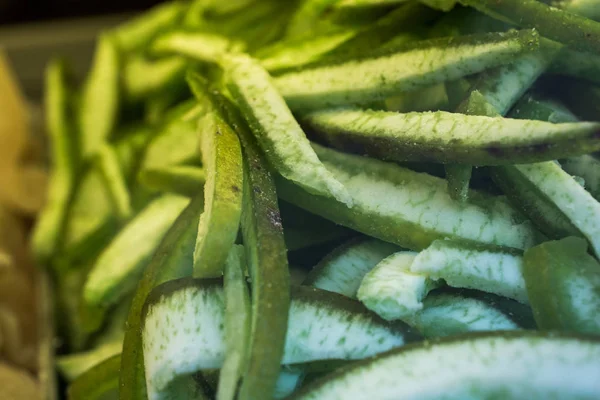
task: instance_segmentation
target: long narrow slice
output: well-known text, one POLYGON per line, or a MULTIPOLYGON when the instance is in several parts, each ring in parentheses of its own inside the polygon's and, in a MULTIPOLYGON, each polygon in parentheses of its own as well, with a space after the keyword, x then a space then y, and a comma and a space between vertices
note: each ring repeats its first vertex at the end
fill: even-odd
POLYGON ((379 158, 400 161, 417 161, 428 160, 444 163, 466 163, 476 165, 493 165, 543 161, 589 153, 600 149, 600 123, 581 122, 558 124, 539 121, 522 120, 450 113, 441 111, 435 112, 402 114, 383 111, 347 109, 319 111, 306 116, 306 123, 314 130, 321 133, 329 144, 341 149, 362 152, 379 158))
POLYGON ((318 146, 314 146, 327 168, 347 187, 353 198, 355 205, 351 210, 334 200, 311 195, 300 188, 284 180, 278 181, 279 193, 283 199, 340 224, 385 241, 391 242, 412 250, 420 250, 427 247, 436 239, 451 238, 460 238, 475 242, 493 244, 517 248, 528 248, 536 242, 536 230, 502 199, 475 192, 471 194, 472 199, 466 203, 454 202, 448 195, 445 181, 429 175, 408 170, 393 164, 363 157, 345 154, 318 146))
POLYGON ((518 307, 526 307, 518 303, 510 304, 511 309, 507 310, 498 307, 498 303, 505 302, 510 300, 498 296, 490 299, 480 296, 472 296, 460 293, 435 292, 428 295, 423 302, 423 308, 412 315, 405 318, 404 320, 427 338, 437 338, 477 331, 495 331, 518 330, 532 327, 515 318, 515 312, 521 311, 518 307))
POLYGON ((121 367, 121 355, 115 355, 91 369, 82 375, 71 384, 68 389, 68 398, 72 400, 103 400, 118 397, 119 385, 119 379, 121 367))
POLYGON ((281 97, 274 87, 268 74, 258 63, 245 56, 230 56, 224 62, 228 83, 228 87, 239 104, 244 115, 259 143, 269 163, 284 177, 297 183, 312 193, 328 196, 332 196, 351 206, 351 200, 345 188, 325 169, 312 149, 304 133, 281 97))
POLYGON ((548 3, 551 5, 562 9, 571 13, 577 14, 594 20, 599 21, 600 19, 600 9, 597 0, 552 0, 548 3))
POLYGON ((186 59, 179 57, 169 57, 151 61, 141 56, 134 55, 130 57, 125 61, 122 72, 123 90, 125 98, 130 102, 135 101, 139 101, 152 95, 167 87, 172 91, 177 91, 177 85, 178 82, 183 82, 184 73, 187 66, 186 59))
POLYGON ((92 306, 99 306, 107 308, 118 301, 124 295, 134 288, 143 272, 143 268, 148 262, 165 234, 176 219, 189 202, 187 198, 174 195, 165 195, 150 204, 131 221, 118 235, 99 257, 88 277, 84 291, 85 301, 92 306))
POLYGON ((201 61, 216 62, 220 56, 229 51, 242 50, 241 44, 234 42, 223 36, 206 32, 194 32, 175 30, 163 34, 154 40, 150 47, 150 51, 159 55, 170 54, 177 54, 197 60, 201 61))
POLYGON ((181 18, 188 6, 183 2, 174 1, 162 4, 151 9, 138 17, 130 20, 126 23, 115 28, 113 33, 120 50, 125 53, 130 53, 143 48, 159 33, 165 29, 175 25, 181 18))
POLYGON ((561 55, 555 59, 550 69, 550 71, 558 74, 571 76, 600 84, 600 56, 596 53, 583 52, 575 51, 569 48, 565 47, 562 51, 561 55))
POLYGON ((380 100, 398 93, 458 78, 479 72, 485 69, 510 62, 520 55, 535 49, 538 41, 537 34, 531 30, 518 32, 474 35, 457 38, 436 39, 412 44, 401 52, 383 51, 368 58, 333 65, 317 66, 302 71, 285 74, 275 79, 275 83, 291 108, 295 110, 317 109, 332 106, 347 104, 363 104, 376 100, 380 100))
POLYGON ((46 71, 46 89, 45 93, 46 123, 49 136, 52 155, 53 166, 50 178, 46 204, 39 217, 33 235, 33 253, 40 264, 44 265, 54 255, 66 229, 66 217, 75 182, 76 168, 74 127, 73 122, 69 120, 69 91, 67 86, 65 64, 57 60, 50 63, 46 71))
MULTIPOLYGON (((179 377, 202 369, 221 368, 225 353, 225 340, 223 325, 225 317, 225 299, 220 282, 185 280, 169 282, 156 289, 148 299, 144 314, 144 326, 142 331, 149 396, 151 400, 165 398, 169 393, 169 384, 179 377)), ((306 287, 295 287, 292 293, 289 324, 286 331, 285 354, 281 362, 287 364, 326 359, 361 359, 405 344, 417 338, 407 326, 400 322, 390 323, 382 320, 367 310, 358 302, 337 294, 306 287)))
POLYGON ((198 220, 203 210, 203 194, 199 193, 179 216, 165 235, 149 264, 145 269, 143 277, 139 283, 130 308, 125 327, 125 337, 123 343, 123 349, 119 382, 119 399, 127 400, 147 399, 144 370, 144 358, 140 331, 142 324, 142 310, 147 297, 153 288, 164 282, 192 275, 193 267, 193 255, 198 227, 198 220))
POLYGON ((459 241, 445 240, 438 240, 418 255, 410 267, 411 272, 428 276, 433 279, 443 279, 449 286, 481 290, 514 299, 524 304, 528 304, 527 296, 523 274, 523 260, 521 252, 505 248, 488 246, 477 246, 459 241))
POLYGON ((596 335, 600 334, 600 266, 597 260, 588 254, 588 244, 581 238, 569 237, 559 241, 547 242, 528 250, 524 257, 524 274, 528 292, 536 321, 541 329, 571 331, 596 335))
POLYGON ((92 68, 83 88, 79 115, 80 145, 83 158, 88 158, 94 155, 99 149, 101 144, 109 138, 117 122, 119 105, 120 71, 119 53, 114 38, 109 35, 104 35, 99 38, 92 68))
POLYGON ((498 167, 520 177, 547 199, 557 208, 577 231, 574 235, 585 237, 590 242, 593 251, 596 255, 600 255, 600 203, 593 198, 574 178, 553 161, 543 163, 498 167))
POLYGON ((132 214, 131 200, 125 177, 119 163, 115 150, 109 145, 105 143, 100 146, 96 155, 96 161, 106 187, 111 199, 117 215, 123 220, 127 220, 132 214))
POLYGON ((584 156, 570 158, 565 160, 560 160, 560 163, 563 169, 569 174, 581 177, 585 182, 584 186, 596 200, 600 200, 600 161, 594 155, 582 155, 584 156))
POLYGON ((308 386, 290 397, 294 400, 340 399, 349 398, 357 400, 384 400, 396 398, 417 399, 434 399, 439 398, 454 399, 499 397, 511 400, 526 398, 533 399, 562 398, 593 399, 600 390, 600 365, 597 361, 600 357, 600 341, 594 338, 584 338, 534 332, 505 332, 499 333, 465 335, 437 342, 408 346, 375 358, 354 364, 308 386), (431 376, 436 377, 436 385, 431 385, 431 376))
POLYGON ((171 167, 166 167, 146 168, 141 170, 138 174, 138 181, 147 188, 154 191, 174 193, 191 197, 198 193, 206 181, 206 174, 203 168, 191 166, 173 166, 171 167))
POLYGON ((351 298, 355 298, 361 282, 365 275, 385 258, 398 251, 398 247, 392 244, 375 239, 367 238, 358 238, 350 241, 336 248, 318 263, 304 280, 303 284, 329 291, 338 293, 351 298))
POLYGON ((360 285, 357 295, 358 299, 368 308, 387 320, 404 319, 413 315, 423 308, 423 300, 430 291, 440 286, 442 282, 430 278, 427 274, 415 273, 411 271, 411 267, 418 253, 410 252, 398 252, 382 260, 374 269, 367 273, 360 285))
POLYGON ((341 0, 335 3, 335 8, 352 8, 356 7, 377 6, 383 6, 396 5, 404 2, 408 0, 341 0))
POLYGON ((509 21, 525 28, 535 28, 545 37, 565 44, 573 48, 594 53, 600 52, 600 23, 547 5, 540 1, 534 0, 459 0, 462 4, 471 6, 492 17, 505 21, 509 21))
POLYGON ((116 355, 120 355, 122 348, 122 341, 115 341, 110 343, 106 343, 88 351, 71 354, 58 358, 56 367, 62 376, 68 381, 73 381, 80 377, 87 371, 91 369, 100 363, 116 355))
MULTIPOLYGON (((214 114, 212 129, 204 133, 201 138, 201 144, 203 163, 207 176, 206 183, 204 187, 205 199, 205 209, 199 221, 198 236, 194 256, 194 277, 217 277, 222 276, 223 268, 229 252, 237 237, 242 209, 243 171, 242 155, 240 142, 235 132, 219 115, 214 114)), ((191 77, 189 81, 195 95, 204 101, 205 88, 191 77)))
POLYGON ((246 367, 248 353, 247 344, 250 330, 251 314, 251 307, 245 273, 246 266, 243 246, 236 246, 232 248, 225 265, 224 274, 225 314, 224 320, 225 334, 225 355, 222 367, 220 371, 217 394, 217 400, 231 400, 235 399, 238 386, 246 367))
POLYGON ((510 118, 546 121, 554 123, 578 122, 578 118, 563 105, 552 99, 544 98, 535 93, 525 93, 508 114, 510 118))

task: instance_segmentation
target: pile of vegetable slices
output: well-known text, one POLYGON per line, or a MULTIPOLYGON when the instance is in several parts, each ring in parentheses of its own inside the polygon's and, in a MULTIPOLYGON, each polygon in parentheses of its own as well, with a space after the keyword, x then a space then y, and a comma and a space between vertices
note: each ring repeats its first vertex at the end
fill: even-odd
POLYGON ((46 110, 53 162, 49 199, 34 235, 35 256, 54 273, 63 344, 57 366, 69 384, 70 399, 330 399, 597 398, 600 393, 600 163, 595 154, 600 148, 600 5, 597 0, 533 1, 529 0, 403 0, 198 0, 166 3, 99 36, 91 73, 80 86, 72 82, 67 61, 55 60, 47 69, 46 110))

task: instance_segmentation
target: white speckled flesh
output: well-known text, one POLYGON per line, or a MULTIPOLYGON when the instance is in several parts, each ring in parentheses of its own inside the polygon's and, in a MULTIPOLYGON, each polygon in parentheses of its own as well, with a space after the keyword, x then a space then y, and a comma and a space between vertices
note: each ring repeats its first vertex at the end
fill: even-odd
POLYGON ((473 247, 466 244, 449 241, 440 240, 434 242, 431 246, 419 254, 411 266, 411 272, 427 275, 434 279, 442 279, 450 286, 464 288, 476 289, 500 295, 528 304, 527 292, 523 275, 523 260, 522 255, 496 249, 486 249, 473 247))
POLYGON ((423 300, 430 291, 439 286, 439 283, 431 279, 425 274, 412 273, 410 267, 418 253, 411 252, 398 252, 386 258, 364 277, 358 291, 358 298, 368 308, 387 320, 403 319, 411 316, 423 308, 423 300))
POLYGON ((528 335, 521 337, 504 334, 429 345, 387 355, 356 367, 348 369, 319 385, 312 390, 296 396, 293 400, 441 400, 495 399, 510 400, 550 400, 569 399, 588 400, 597 399, 600 391, 600 342, 573 338, 548 337, 528 335))

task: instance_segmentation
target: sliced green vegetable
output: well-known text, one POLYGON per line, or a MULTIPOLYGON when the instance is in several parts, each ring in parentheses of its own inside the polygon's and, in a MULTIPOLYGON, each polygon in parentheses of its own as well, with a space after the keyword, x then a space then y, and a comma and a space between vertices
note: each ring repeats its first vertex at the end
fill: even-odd
POLYGON ((68 393, 69 400, 104 400, 113 399, 118 397, 119 379, 121 364, 121 359, 120 355, 116 355, 99 364, 82 375, 69 386, 68 393))
POLYGON ((119 26, 112 31, 120 50, 125 53, 130 53, 143 48, 147 46, 155 36, 163 30, 176 25, 184 14, 188 7, 187 3, 180 1, 170 1, 155 7, 140 16, 130 20, 126 23, 119 26))
POLYGON ((451 198, 458 201, 465 201, 468 199, 469 187, 472 174, 472 166, 461 164, 444 164, 447 182, 448 180, 448 191, 451 198))
POLYGON ((379 400, 398 398, 432 399, 499 398, 514 400, 524 398, 536 399, 563 398, 593 399, 600 390, 600 383, 596 378, 600 373, 600 342, 596 339, 535 332, 503 332, 497 333, 462 335, 451 339, 417 344, 398 349, 340 370, 302 389, 289 398, 294 400, 341 399, 345 398, 379 400), (437 378, 435 388, 428 384, 433 376, 437 378))
POLYGON ((175 54, 206 62, 216 62, 220 56, 229 51, 239 51, 243 49, 241 44, 230 40, 227 37, 216 34, 205 32, 199 32, 179 30, 173 30, 165 33, 156 38, 150 47, 150 51, 159 55, 170 55, 175 54))
POLYGON ((585 182, 584 187, 596 200, 600 200, 600 161, 595 156, 589 155, 582 155, 584 156, 575 157, 560 161, 562 168, 568 173, 575 176, 581 177, 585 182))
POLYGON ((153 258, 145 269, 143 277, 138 284, 127 319, 123 344, 121 367, 122 372, 119 378, 119 398, 123 400, 135 400, 147 398, 142 343, 140 332, 142 324, 142 309, 148 295, 153 288, 164 282, 192 275, 193 267, 193 255, 198 226, 197 222, 203 210, 204 198, 203 194, 199 193, 179 216, 165 235, 155 252, 153 258))
POLYGON ((566 47, 562 49, 560 56, 555 59, 550 69, 551 72, 583 79, 600 84, 600 55, 588 52, 580 52, 566 47))
POLYGON ((100 172, 116 213, 122 220, 126 220, 132 215, 132 211, 130 195, 124 175, 121 170, 117 156, 114 149, 109 145, 105 143, 100 146, 96 154, 96 161, 100 172))
POLYGON ((571 13, 580 15, 597 21, 600 20, 600 8, 598 8, 598 4, 597 0, 552 0, 548 3, 551 5, 562 9, 571 13))
POLYGON ((292 39, 315 36, 315 30, 323 29, 322 25, 324 25, 322 17, 329 12, 338 0, 308 0, 301 2, 291 19, 286 29, 285 37, 288 39, 292 39))
POLYGON ((398 247, 392 244, 375 239, 367 238, 356 238, 336 248, 318 263, 304 280, 303 284, 329 291, 338 293, 351 298, 355 298, 361 282, 364 276, 385 258, 398 251, 398 247))
POLYGON ((188 198, 172 195, 164 195, 151 203, 128 224, 119 233, 107 248, 102 252, 89 275, 84 292, 85 301, 90 305, 107 308, 114 304, 135 287, 143 272, 144 267, 149 261, 166 232, 189 202, 188 198))
POLYGON ((193 197, 201 189, 205 182, 206 178, 204 169, 199 167, 189 166, 169 166, 165 167, 146 168, 141 170, 138 175, 139 182, 150 190, 162 192, 174 193, 186 196, 193 197))
POLYGON ((578 118, 574 115, 565 107, 561 104, 553 100, 540 97, 540 96, 534 93, 527 93, 517 102, 516 102, 509 114, 510 118, 546 121, 553 123, 578 122, 578 118))
POLYGON ((398 252, 386 258, 377 264, 374 269, 367 273, 361 283, 357 295, 358 299, 369 309, 373 311, 386 320, 404 319, 411 316, 423 308, 423 300, 430 291, 440 286, 441 282, 430 278, 427 274, 415 273, 411 272, 411 267, 418 253, 408 252, 398 252))
MULTIPOLYGON (((225 320, 225 296, 220 282, 205 280, 201 281, 186 279, 167 283, 156 289, 148 299, 144 313, 144 326, 142 331, 146 364, 146 372, 150 400, 168 397, 170 383, 179 376, 189 374, 202 369, 220 368, 224 360, 225 350, 224 324, 225 320), (189 347, 190 339, 194 341, 195 346, 189 347)), ((407 326, 400 322, 390 323, 382 320, 367 310, 358 302, 337 294, 306 287, 297 287, 293 290, 283 364, 298 363, 326 359, 361 359, 405 344, 417 338, 407 326)))
POLYGON ((60 357, 57 361, 57 368, 62 376, 69 381, 73 381, 100 363, 116 355, 120 355, 122 348, 122 342, 115 342, 103 344, 91 350, 60 357))
POLYGON ((565 44, 575 49, 596 53, 600 52, 600 23, 547 5, 537 0, 459 0, 462 4, 473 7, 494 18, 514 23, 525 28, 535 28, 545 37, 565 44))
POLYGON ((177 91, 177 83, 184 83, 184 73, 187 66, 186 60, 181 57, 169 57, 151 61, 142 56, 133 55, 125 61, 122 72, 123 91, 125 98, 130 101, 138 101, 148 97, 166 88, 170 88, 173 92, 177 91))
POLYGON ((505 248, 482 245, 478 246, 456 240, 437 240, 429 247, 417 255, 410 267, 411 272, 429 277, 435 280, 442 279, 450 286, 464 288, 476 289, 504 296, 518 301, 524 304, 528 304, 527 294, 523 277, 523 261, 521 252, 505 248))
POLYGON ((596 335, 600 334, 600 266, 598 261, 588 254, 587 243, 581 238, 569 237, 558 241, 546 242, 527 251, 524 257, 524 273, 527 289, 533 310, 535 319, 541 329, 571 331, 596 335))
POLYGON ((115 40, 112 36, 106 34, 99 37, 92 67, 83 88, 79 113, 79 126, 82 157, 89 158, 95 154, 103 143, 109 139, 117 123, 120 99, 120 69, 119 54, 115 40))
POLYGON ((225 337, 225 355, 219 378, 217 394, 217 400, 231 400, 235 398, 239 383, 243 376, 246 366, 248 353, 247 344, 250 331, 251 313, 250 299, 246 282, 244 248, 236 245, 232 249, 225 264, 224 275, 225 315, 224 319, 225 337))
POLYGON ((345 154, 315 145, 315 150, 328 169, 345 185, 352 195, 355 205, 351 210, 335 200, 311 195, 300 188, 284 180, 278 181, 279 194, 283 199, 333 221, 361 232, 412 250, 420 250, 427 247, 436 239, 451 238, 460 238, 476 242, 493 244, 517 248, 530 248, 537 240, 535 230, 501 198, 490 197, 473 191, 470 202, 462 203, 451 200, 444 180, 422 173, 417 173, 390 163, 364 157, 345 154))
POLYGON ((403 49, 382 50, 380 55, 376 52, 368 58, 330 65, 318 66, 282 75, 275 79, 275 83, 291 108, 295 110, 317 109, 332 106, 347 104, 362 104, 392 96, 398 93, 446 81, 452 80, 512 61, 519 55, 535 50, 538 40, 537 32, 532 31, 474 35, 457 38, 442 38, 410 44, 403 49))
POLYGON ((400 94, 389 98, 385 100, 386 108, 387 111, 393 111, 402 113, 441 110, 447 110, 449 107, 448 98, 444 84, 437 84, 428 87, 400 94))
POLYGON ((345 7, 352 8, 357 7, 386 6, 395 5, 403 3, 408 0, 339 0, 333 5, 337 8, 347 8, 345 7))
POLYGON ((304 133, 281 97, 274 87, 268 74, 257 62, 246 56, 237 55, 228 57, 224 63, 229 89, 239 104, 244 116, 251 128, 268 161, 281 175, 299 184, 312 193, 324 195, 331 195, 345 203, 351 205, 351 201, 345 188, 325 169, 312 149, 304 133))
POLYGON ((46 70, 45 82, 46 88, 45 96, 46 124, 50 140, 52 159, 52 166, 46 203, 39 217, 33 233, 33 253, 40 265, 45 265, 64 243, 63 235, 66 228, 66 222, 68 210, 75 184, 77 160, 75 156, 75 139, 73 121, 70 121, 69 96, 69 91, 66 80, 66 66, 63 61, 55 60, 49 64, 46 70))
POLYGON ((423 3, 432 8, 441 10, 442 11, 450 11, 455 6, 458 1, 459 0, 419 0, 423 3))

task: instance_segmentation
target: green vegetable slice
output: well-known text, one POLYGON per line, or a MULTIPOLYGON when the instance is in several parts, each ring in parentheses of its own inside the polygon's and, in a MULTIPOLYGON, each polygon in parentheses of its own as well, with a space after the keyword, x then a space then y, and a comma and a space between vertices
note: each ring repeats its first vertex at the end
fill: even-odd
POLYGON ((537 33, 533 31, 473 35, 456 38, 445 38, 413 43, 402 49, 383 50, 364 59, 349 61, 338 64, 318 66, 282 75, 275 79, 276 86, 294 111, 301 111, 345 104, 364 104, 371 101, 380 100, 395 94, 476 73, 488 68, 510 62, 520 55, 535 49, 538 41, 537 33))
POLYGON ((555 59, 550 69, 551 72, 583 79, 600 84, 600 55, 588 52, 580 52, 566 47, 562 49, 560 56, 555 59))
POLYGON ((251 308, 250 299, 246 282, 244 248, 236 245, 232 249, 225 264, 224 275, 225 315, 224 319, 225 335, 225 357, 220 371, 217 394, 217 400, 231 400, 235 399, 239 383, 246 367, 248 353, 247 344, 250 330, 251 308))
POLYGON ((130 195, 125 178, 114 149, 109 145, 104 142, 99 148, 96 154, 96 161, 106 187, 118 217, 126 221, 132 214, 132 209, 130 195))
POLYGON ((584 187, 596 200, 600 200, 600 161, 594 155, 582 155, 584 156, 575 157, 560 161, 562 168, 568 173, 572 175, 581 177, 585 183, 584 187))
POLYGON ((45 94, 46 124, 50 138, 53 166, 50 178, 46 203, 39 217, 33 233, 33 254, 41 265, 45 265, 62 245, 68 210, 75 184, 76 170, 74 127, 72 121, 69 121, 69 91, 66 80, 66 66, 63 61, 55 60, 47 66, 45 80, 46 90, 45 94))
POLYGON ((336 248, 318 263, 304 280, 303 284, 315 287, 320 289, 338 293, 351 298, 355 298, 361 282, 364 276, 385 258, 400 250, 395 245, 371 238, 356 238, 336 248))
POLYGON ((535 93, 527 93, 517 102, 516 102, 509 114, 510 118, 546 121, 553 123, 578 122, 578 118, 563 105, 553 100, 541 97, 535 93))
POLYGON ((478 331, 496 331, 519 330, 532 326, 521 321, 514 314, 519 312, 526 314, 523 310, 524 306, 515 302, 508 304, 508 311, 498 304, 507 302, 511 300, 497 296, 490 298, 479 295, 472 295, 460 292, 434 291, 424 299, 422 309, 407 317, 404 320, 427 338, 438 338, 478 331))
POLYGON ((532 399, 563 398, 593 399, 600 390, 600 382, 596 379, 600 374, 600 342, 596 339, 535 332, 503 332, 494 333, 463 335, 451 339, 422 343, 404 347, 342 369, 302 389, 289 398, 294 400, 341 399, 345 398, 379 400, 398 398, 432 399, 436 398, 455 399, 475 398, 532 399), (429 384, 433 375, 437 378, 435 387, 429 384))
POLYGON ((509 21, 525 28, 535 28, 545 37, 565 44, 575 49, 596 53, 600 52, 600 23, 547 5, 537 0, 459 0, 462 4, 473 7, 490 16, 505 21, 509 21))
POLYGON ((122 72, 122 84, 124 97, 130 102, 135 102, 151 96, 166 88, 170 88, 170 90, 177 91, 177 82, 183 82, 184 74, 188 62, 182 57, 169 57, 151 61, 142 56, 133 55, 125 60, 122 72))
POLYGON ((164 195, 151 203, 143 210, 128 224, 124 228, 98 258, 87 280, 84 291, 85 300, 89 305, 107 308, 114 304, 135 287, 141 276, 145 266, 149 261, 167 231, 189 202, 187 198, 174 195, 164 195))
POLYGON ((174 26, 181 18, 189 6, 184 2, 178 1, 172 1, 157 6, 153 8, 141 15, 119 26, 112 31, 120 50, 125 53, 130 53, 142 49, 148 45, 155 36, 165 29, 174 26))
POLYGON ((527 251, 524 257, 524 274, 528 292, 535 319, 541 329, 572 331, 596 335, 600 334, 600 279, 600 266, 597 260, 588 254, 587 243, 582 238, 569 237, 558 241, 546 242, 527 251))
POLYGON ((576 14, 598 21, 600 20, 600 11, 597 0, 551 0, 549 3, 551 6, 560 8, 571 13, 576 14))
POLYGON ((450 113, 441 111, 435 112, 401 114, 392 112, 350 109, 317 111, 308 115, 304 121, 314 131, 321 134, 328 143, 343 150, 363 151, 372 156, 383 159, 401 161, 420 161, 427 160, 444 163, 466 163, 476 165, 497 165, 552 160, 557 158, 585 154, 600 149, 600 141, 597 136, 600 131, 600 123, 582 122, 555 124, 546 122, 450 113))
POLYGON ((466 203, 454 202, 448 195, 445 181, 423 173, 417 173, 390 163, 364 157, 345 154, 315 145, 315 150, 328 169, 345 185, 352 196, 355 206, 351 210, 335 200, 311 195, 300 188, 284 180, 278 180, 279 194, 285 200, 340 224, 380 239, 394 243, 411 250, 420 250, 427 247, 436 239, 451 238, 460 238, 475 242, 493 244, 517 248, 529 248, 536 242, 537 232, 501 198, 490 197, 474 191, 471 196, 475 198, 466 203))
POLYGON ((432 8, 441 10, 442 11, 447 11, 445 12, 452 10, 458 1, 459 0, 419 0, 423 3, 432 8))
MULTIPOLYGON (((142 332, 146 365, 146 372, 150 400, 168 397, 170 383, 178 377, 203 369, 220 368, 223 363, 226 349, 224 329, 225 315, 225 297, 220 281, 184 279, 166 283, 154 291, 148 299, 144 313, 144 324, 142 332), (195 345, 189 346, 191 340, 195 345)), ((286 337, 283 364, 299 363, 324 359, 361 359, 405 344, 417 338, 405 324, 400 322, 391 323, 384 321, 364 308, 360 303, 337 294, 306 287, 296 287, 292 292, 289 323, 286 337)), ((280 370, 279 364, 276 380, 280 370)))
POLYGON ((205 182, 206 178, 205 170, 201 167, 189 166, 171 166, 165 167, 146 168, 141 170, 138 175, 138 181, 147 188, 154 191, 165 192, 179 194, 185 196, 193 197, 201 189, 205 182))
POLYGON ((198 226, 197 222, 203 210, 204 197, 202 193, 196 196, 179 216, 165 235, 145 270, 142 278, 137 287, 127 319, 123 344, 121 367, 121 373, 119 379, 119 398, 123 400, 135 400, 147 398, 144 371, 144 358, 140 331, 142 324, 142 309, 148 295, 153 288, 164 282, 192 275, 193 267, 193 255, 198 226))
POLYGON ((257 62, 246 56, 237 55, 226 58, 224 62, 229 89, 238 103, 257 140, 270 164, 284 177, 297 183, 311 192, 317 194, 333 196, 346 204, 351 205, 351 200, 345 188, 325 169, 312 149, 304 133, 281 97, 274 87, 268 74, 257 62))
POLYGON ((373 311, 386 320, 404 319, 411 316, 423 308, 423 300, 430 291, 440 286, 441 282, 430 278, 427 274, 415 273, 411 271, 411 267, 418 253, 410 252, 398 252, 386 258, 377 264, 374 269, 367 273, 361 283, 357 295, 358 299, 369 309, 373 311))
POLYGON ((92 68, 84 85, 81 97, 81 103, 79 115, 80 145, 83 158, 89 158, 97 152, 102 144, 109 139, 117 123, 120 99, 120 62, 118 49, 114 38, 106 34, 99 37, 92 68))
POLYGON ((111 343, 105 343, 91 350, 63 356, 57 359, 57 364, 56 366, 62 376, 69 381, 73 381, 77 379, 85 373, 100 363, 116 355, 120 355, 122 348, 122 341, 115 341, 111 343))
MULTIPOLYGON (((206 183, 204 187, 205 199, 205 209, 200 218, 196 246, 194 254, 194 277, 218 277, 222 275, 224 265, 230 250, 236 239, 239 228, 242 209, 243 171, 241 145, 235 132, 219 115, 215 114, 213 118, 214 127, 202 135, 201 140, 203 163, 207 177, 206 183)), ((207 91, 206 84, 190 75, 188 79, 193 92, 203 102, 207 91)))
POLYGON ((444 164, 446 179, 448 182, 448 191, 451 198, 458 201, 466 201, 468 197, 470 181, 472 176, 472 166, 463 164, 444 164))
POLYGON ((337 8, 352 8, 356 7, 363 8, 361 7, 382 6, 387 6, 400 4, 405 2, 408 0, 339 0, 333 5, 337 8))
POLYGON ((68 393, 69 400, 105 400, 118 397, 119 379, 121 364, 121 359, 120 355, 116 355, 99 364, 82 375, 69 386, 68 393))
POLYGON ((523 262, 522 253, 515 250, 485 245, 478 246, 456 240, 437 240, 429 247, 417 255, 410 267, 411 272, 429 277, 436 280, 442 279, 450 286, 464 288, 476 289, 504 296, 518 301, 524 304, 528 304, 527 294, 523 277, 523 262))
POLYGON ((240 43, 231 40, 224 36, 207 32, 199 32, 179 30, 174 30, 165 33, 156 38, 150 47, 150 52, 160 55, 169 55, 176 54, 201 61, 210 62, 216 62, 225 52, 243 50, 240 43))

